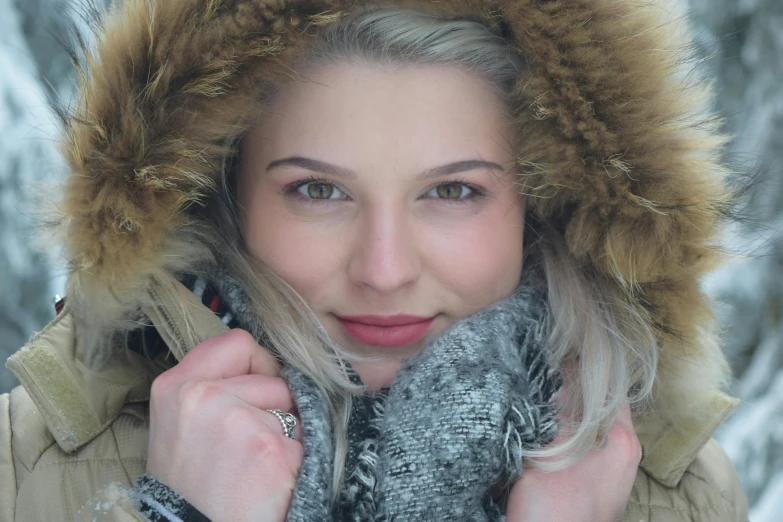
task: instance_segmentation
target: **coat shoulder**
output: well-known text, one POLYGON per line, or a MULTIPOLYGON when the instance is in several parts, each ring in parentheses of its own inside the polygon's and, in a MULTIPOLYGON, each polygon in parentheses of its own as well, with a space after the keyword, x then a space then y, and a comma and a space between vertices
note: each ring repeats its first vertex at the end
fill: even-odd
POLYGON ((668 487, 657 481, 640 468, 636 478, 623 521, 628 522, 654 521, 661 522, 747 522, 748 518, 747 500, 734 467, 726 454, 715 439, 710 439, 702 448, 689 466, 676 486, 668 487))
MULTIPOLYGON (((46 450, 57 444, 47 424, 27 392, 22 386, 17 386, 8 393, 3 395, 5 408, 1 419, 3 438, 8 451, 8 469, 12 470, 17 486, 24 483, 37 462, 46 450)), ((7 474, 4 469, 4 479, 7 474)))
POLYGON ((9 393, 0 396, 0 484, 0 503, 7 512, 0 508, 0 522, 10 522, 16 520, 77 520, 79 510, 101 495, 108 485, 120 490, 131 487, 138 476, 143 474, 146 464, 148 428, 148 403, 127 404, 112 422, 99 435, 76 451, 66 452, 58 445, 41 413, 25 389, 19 385, 9 393))

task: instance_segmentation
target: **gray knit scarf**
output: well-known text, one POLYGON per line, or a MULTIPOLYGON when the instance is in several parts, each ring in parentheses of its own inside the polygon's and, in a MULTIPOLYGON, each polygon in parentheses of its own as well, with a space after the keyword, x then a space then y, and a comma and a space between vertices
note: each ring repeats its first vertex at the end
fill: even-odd
MULTIPOLYGON (((381 395, 368 410, 352 410, 351 423, 366 422, 364 440, 354 442, 351 451, 357 456, 336 504, 333 500, 332 481, 334 451, 330 416, 325 398, 311 379, 291 366, 282 370, 297 405, 303 431, 304 458, 287 517, 287 522, 340 521, 431 521, 440 520, 503 521, 502 509, 492 498, 492 487, 498 483, 511 484, 522 474, 521 451, 526 448, 539 448, 551 442, 556 433, 554 396, 561 384, 560 375, 550 369, 546 361, 547 317, 546 285, 540 273, 528 269, 513 295, 453 324, 415 356, 406 360, 387 392, 381 395), (365 413, 371 418, 355 419, 365 413)), ((224 280, 219 285, 239 317, 251 318, 237 303, 243 301, 240 289, 224 280)))

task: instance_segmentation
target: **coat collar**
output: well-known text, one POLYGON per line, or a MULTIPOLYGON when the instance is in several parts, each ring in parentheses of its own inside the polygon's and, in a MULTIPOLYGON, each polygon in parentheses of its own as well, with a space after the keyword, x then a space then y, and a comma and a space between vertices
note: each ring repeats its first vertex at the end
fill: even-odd
POLYGON ((687 417, 681 417, 676 425, 667 422, 653 413, 644 418, 635 420, 635 427, 644 452, 644 456, 640 465, 646 472, 667 487, 673 487, 677 485, 688 467, 696 457, 700 449, 708 442, 719 425, 736 409, 740 402, 737 398, 731 397, 716 389, 704 408, 693 409, 687 417))
MULTIPOLYGON (((148 401, 151 383, 158 374, 152 364, 134 352, 117 352, 99 371, 85 366, 75 333, 74 320, 67 304, 61 313, 41 332, 35 335, 28 344, 8 359, 7 366, 17 377, 38 408, 61 449, 68 453, 78 450, 107 428, 128 403, 148 401)), ((640 465, 647 473, 666 486, 676 486, 684 472, 717 428, 738 406, 739 400, 716 390, 706 408, 697 409, 675 426, 654 414, 635 420, 636 430, 644 451, 644 457, 640 465)), ((228 327, 184 286, 173 278, 154 280, 149 289, 158 304, 144 310, 178 361, 193 347, 209 338, 227 331, 228 327)))

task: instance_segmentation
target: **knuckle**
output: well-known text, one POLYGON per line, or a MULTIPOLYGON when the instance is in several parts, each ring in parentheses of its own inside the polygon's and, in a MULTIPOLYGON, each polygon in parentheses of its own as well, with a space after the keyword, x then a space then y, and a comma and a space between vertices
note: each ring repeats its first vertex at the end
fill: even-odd
POLYGON ((225 342, 233 344, 248 345, 254 345, 256 344, 255 340, 250 333, 242 329, 234 328, 225 333, 220 336, 225 342))
POLYGON ((641 459, 641 455, 642 451, 640 442, 634 430, 629 430, 621 426, 616 426, 612 431, 612 435, 619 453, 626 462, 637 464, 641 459))
POLYGON ((178 402, 183 412, 188 413, 193 413, 202 408, 209 400, 213 399, 222 392, 215 383, 202 381, 187 381, 181 385, 178 391, 178 402))
POLYGON ((264 386, 269 388, 271 393, 273 392, 275 396, 278 396, 282 398, 290 399, 292 398, 291 391, 288 385, 285 380, 279 377, 268 377, 264 376, 264 386))
POLYGON ((150 391, 151 399, 154 400, 159 400, 168 394, 175 385, 175 375, 170 370, 161 374, 153 380, 150 391))
POLYGON ((228 346, 244 345, 250 342, 255 343, 252 337, 247 331, 239 329, 231 329, 229 331, 205 340, 197 345, 185 355, 186 359, 200 360, 210 355, 207 355, 215 350, 221 350, 228 346))
POLYGON ((222 432, 235 434, 252 433, 258 429, 263 427, 255 412, 244 405, 238 404, 230 406, 223 411, 220 417, 219 428, 222 432))
POLYGON ((264 460, 277 459, 282 460, 287 451, 282 437, 267 431, 258 431, 252 436, 249 442, 251 452, 256 455, 259 459, 264 460))
POLYGON ((198 344, 186 354, 183 360, 198 360, 206 356, 205 353, 210 352, 221 344, 223 333, 222 335, 210 338, 209 338, 198 344))

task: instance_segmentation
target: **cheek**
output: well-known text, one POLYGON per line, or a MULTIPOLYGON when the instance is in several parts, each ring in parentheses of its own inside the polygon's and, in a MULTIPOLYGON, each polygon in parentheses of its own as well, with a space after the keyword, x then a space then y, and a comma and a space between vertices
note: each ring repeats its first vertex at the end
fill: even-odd
POLYGON ((439 280, 451 287, 453 291, 467 298, 486 296, 482 301, 493 302, 511 293, 518 283, 522 268, 523 216, 521 208, 510 201, 504 203, 498 202, 481 214, 446 229, 428 229, 423 243, 426 249, 425 257, 439 280))
POLYGON ((282 204, 274 198, 265 198, 260 194, 247 208, 253 209, 245 216, 245 231, 247 247, 251 254, 264 262, 279 275, 312 305, 318 298, 319 293, 324 291, 325 282, 337 280, 337 272, 340 265, 340 253, 334 242, 334 236, 324 231, 318 232, 318 225, 292 216, 282 204))

